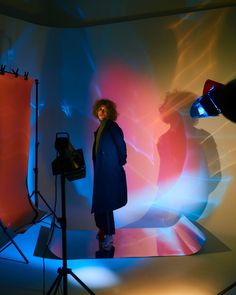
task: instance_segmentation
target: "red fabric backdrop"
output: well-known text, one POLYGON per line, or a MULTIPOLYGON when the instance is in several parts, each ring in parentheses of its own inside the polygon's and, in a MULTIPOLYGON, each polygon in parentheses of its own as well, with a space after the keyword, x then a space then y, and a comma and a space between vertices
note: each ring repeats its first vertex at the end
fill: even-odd
POLYGON ((32 79, 25 80, 22 76, 17 77, 14 75, 6 72, 4 75, 0 75, 0 218, 8 228, 16 229, 20 227, 29 220, 33 218, 34 212, 27 195, 26 180, 28 169, 28 159, 30 139, 30 96, 34 80, 32 79))

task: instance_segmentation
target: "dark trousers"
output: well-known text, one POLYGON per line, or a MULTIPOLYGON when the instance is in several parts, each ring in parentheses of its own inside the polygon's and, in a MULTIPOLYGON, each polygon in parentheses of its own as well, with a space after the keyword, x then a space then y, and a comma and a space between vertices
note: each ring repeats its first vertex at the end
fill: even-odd
POLYGON ((109 211, 109 212, 98 213, 94 213, 94 216, 96 225, 98 228, 103 230, 105 235, 111 235, 115 234, 115 229, 114 216, 113 211, 109 211))

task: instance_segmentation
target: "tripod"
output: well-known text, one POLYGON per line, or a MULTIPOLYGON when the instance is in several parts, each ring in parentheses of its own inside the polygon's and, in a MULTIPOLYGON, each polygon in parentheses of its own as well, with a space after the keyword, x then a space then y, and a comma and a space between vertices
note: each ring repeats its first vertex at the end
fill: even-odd
POLYGON ((71 275, 77 282, 83 286, 85 290, 87 290, 89 294, 94 295, 95 295, 84 282, 79 279, 72 271, 72 270, 67 268, 67 248, 66 221, 66 209, 65 188, 65 178, 64 171, 61 175, 61 214, 62 214, 61 218, 58 218, 61 225, 62 233, 62 257, 63 263, 62 268, 58 268, 58 274, 52 285, 47 293, 47 295, 52 294, 50 293, 54 291, 53 295, 54 294, 56 294, 58 288, 61 282, 62 279, 63 281, 63 295, 67 295, 68 293, 68 275, 71 275))

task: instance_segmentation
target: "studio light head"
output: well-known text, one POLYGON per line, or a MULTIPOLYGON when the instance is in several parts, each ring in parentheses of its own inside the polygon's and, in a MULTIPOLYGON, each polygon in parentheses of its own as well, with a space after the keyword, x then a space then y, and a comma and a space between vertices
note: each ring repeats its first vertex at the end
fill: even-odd
POLYGON ((86 170, 84 158, 82 149, 74 149, 74 148, 70 142, 69 138, 69 134, 65 132, 58 132, 60 133, 56 133, 56 136, 55 147, 58 153, 58 155, 56 159, 52 162, 52 167, 53 175, 64 174, 65 177, 70 181, 76 180, 77 179, 84 178, 86 174, 86 170))
POLYGON ((222 114, 228 119, 236 123, 236 110, 234 106, 236 98, 236 78, 225 85, 215 81, 211 80, 206 80, 203 89, 203 95, 198 98, 192 105, 190 110, 190 114, 192 118, 200 118, 213 117, 222 114))
POLYGON ((192 105, 190 111, 190 113, 191 117, 196 118, 201 118, 208 117, 217 116, 221 114, 221 110, 216 102, 217 91, 224 86, 223 85, 223 84, 210 80, 206 80, 206 81, 203 88, 203 95, 198 98, 192 105))

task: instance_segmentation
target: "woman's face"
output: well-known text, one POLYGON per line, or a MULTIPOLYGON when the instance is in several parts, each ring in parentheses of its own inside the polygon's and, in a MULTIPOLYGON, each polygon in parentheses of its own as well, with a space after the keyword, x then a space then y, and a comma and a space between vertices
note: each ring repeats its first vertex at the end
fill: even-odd
POLYGON ((99 121, 101 121, 108 118, 108 110, 106 106, 105 105, 101 105, 98 110, 97 116, 98 116, 99 121))

